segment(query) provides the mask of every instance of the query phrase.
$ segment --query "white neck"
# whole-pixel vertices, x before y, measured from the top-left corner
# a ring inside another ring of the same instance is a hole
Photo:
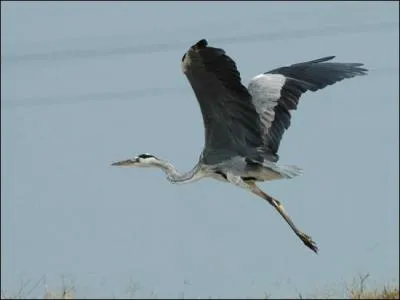
[[[168,161],[158,160],[157,161],[154,165],[154,166],[158,167],[164,171],[164,172],[167,176],[167,180],[168,180],[173,183],[187,183],[195,181],[200,179],[206,175],[202,173],[200,169],[198,164],[191,170],[183,174],[177,171],[175,167],[170,163]]]

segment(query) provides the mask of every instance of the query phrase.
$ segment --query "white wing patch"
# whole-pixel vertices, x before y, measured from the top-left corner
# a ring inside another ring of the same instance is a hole
[[[254,105],[262,123],[264,132],[265,134],[269,129],[273,121],[275,116],[274,109],[278,103],[277,102],[281,96],[281,91],[286,81],[286,77],[282,75],[278,74],[261,74],[254,77],[250,82],[248,86],[248,90],[252,97],[253,106]]]

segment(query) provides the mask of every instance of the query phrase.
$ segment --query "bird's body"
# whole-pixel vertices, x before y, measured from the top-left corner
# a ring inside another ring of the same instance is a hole
[[[189,183],[207,177],[230,183],[250,191],[270,203],[281,215],[301,240],[314,251],[318,249],[312,239],[296,227],[279,202],[259,189],[255,183],[284,178],[292,178],[302,173],[301,169],[295,166],[278,165],[279,157],[277,153],[283,133],[289,128],[291,119],[290,110],[296,109],[302,93],[321,89],[344,79],[366,74],[367,69],[361,68],[361,63],[336,63],[328,62],[333,56],[278,68],[256,76],[251,80],[247,88],[242,85],[240,75],[233,60],[222,49],[209,46],[204,38],[191,47],[182,58],[182,69],[193,89],[201,109],[205,131],[205,146],[195,167],[187,173],[181,174],[168,162],[149,154],[143,154],[131,159],[112,163],[117,166],[158,167],[166,173],[167,179],[173,183]]]

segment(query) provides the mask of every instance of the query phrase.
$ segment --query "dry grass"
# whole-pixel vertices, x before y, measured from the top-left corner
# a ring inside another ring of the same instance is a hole
[[[400,299],[399,285],[386,285],[378,289],[372,289],[367,287],[366,282],[370,274],[364,276],[360,276],[344,289],[344,296],[339,296],[334,292],[330,291],[326,292],[318,292],[313,294],[312,296],[308,295],[307,297],[300,294],[289,298],[296,299],[336,299],[340,298],[345,299]],[[63,279],[62,288],[57,292],[48,288],[43,278],[42,278],[37,282],[30,285],[26,283],[22,285],[19,291],[11,294],[1,290],[1,299],[27,299],[34,290],[38,289],[41,284],[43,285],[44,289],[43,299],[74,299],[75,291],[74,287],[65,283]],[[131,291],[124,299],[135,299],[135,291]],[[266,299],[273,298],[273,295],[265,293],[264,295],[260,295],[259,299]],[[153,293],[146,298],[153,299],[159,298]],[[185,295],[181,294],[179,298],[183,299]]]
[[[357,291],[351,291],[349,297],[349,299],[400,299],[400,295],[399,288],[397,287],[393,288],[389,288],[385,287],[381,290],[377,290],[367,291],[360,293]]]
[[[367,275],[359,277],[359,280],[354,283],[352,287],[347,288],[348,299],[400,299],[399,285],[398,287],[391,286],[385,286],[380,289],[366,289],[365,281],[369,277],[369,273]]]

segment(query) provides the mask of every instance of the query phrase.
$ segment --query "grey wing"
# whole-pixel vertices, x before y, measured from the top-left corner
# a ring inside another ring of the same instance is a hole
[[[262,145],[261,128],[258,114],[254,106],[251,101],[251,97],[246,87],[242,85],[240,76],[235,63],[230,57],[228,57],[223,49],[209,47],[206,40],[203,39],[191,47],[182,59],[182,69],[191,85],[196,96],[201,109],[205,130],[205,148],[203,152],[203,156],[208,163],[216,163],[231,156],[238,155],[247,155],[248,148],[255,148]]]
[[[365,75],[368,70],[361,67],[364,64],[358,63],[343,63],[325,62],[334,58],[334,56],[330,56],[315,60],[278,68],[257,76],[250,81],[248,89],[257,112],[259,113],[262,126],[262,132],[266,152],[274,155],[276,160],[278,160],[277,152],[279,148],[280,142],[285,130],[289,128],[291,120],[290,110],[296,110],[301,96],[305,91],[316,91],[347,78],[351,78],[358,75]]]

